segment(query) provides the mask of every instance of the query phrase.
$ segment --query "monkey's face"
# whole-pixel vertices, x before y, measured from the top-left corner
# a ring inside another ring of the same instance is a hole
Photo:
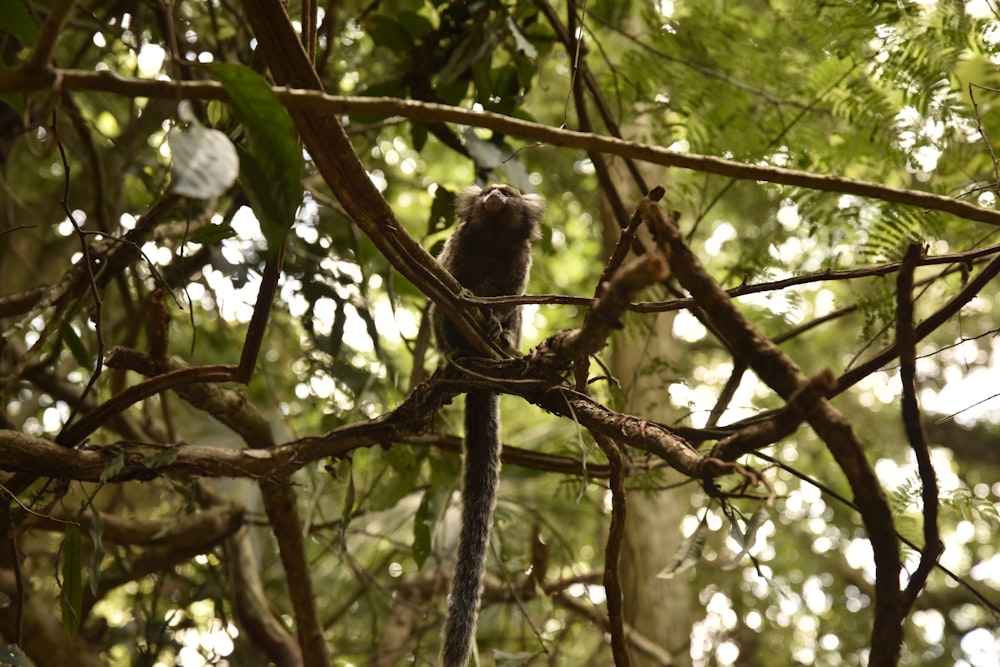
[[[538,225],[544,213],[545,199],[538,195],[522,195],[518,189],[506,184],[493,184],[485,188],[471,186],[456,197],[456,213],[465,227],[456,231],[456,235],[462,238],[453,245],[464,245],[473,244],[482,246],[482,251],[492,255],[496,248],[496,244],[513,246],[538,237]]]
[[[521,193],[516,189],[510,186],[504,185],[491,185],[482,191],[481,195],[484,209],[491,215],[496,215],[503,211],[511,202],[521,201]]]

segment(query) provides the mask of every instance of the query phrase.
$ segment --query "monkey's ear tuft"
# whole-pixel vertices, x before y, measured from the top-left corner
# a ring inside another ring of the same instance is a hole
[[[546,201],[543,196],[535,194],[528,194],[522,196],[524,210],[527,218],[533,223],[536,224],[540,222],[545,212],[546,206]]]
[[[457,195],[455,205],[456,216],[462,221],[467,220],[472,212],[476,199],[482,191],[482,188],[476,185],[470,185],[462,192]]]

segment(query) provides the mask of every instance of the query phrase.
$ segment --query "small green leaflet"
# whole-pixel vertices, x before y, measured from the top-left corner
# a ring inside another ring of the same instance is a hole
[[[143,458],[140,462],[149,469],[157,469],[169,465],[176,459],[179,452],[179,447],[169,447],[158,451]]]
[[[228,224],[208,224],[194,230],[188,238],[188,242],[209,245],[236,236],[236,231]]]
[[[708,531],[707,516],[707,510],[692,536],[680,545],[674,555],[671,564],[657,574],[657,578],[669,579],[691,568],[699,561],[707,540]]]
[[[118,452],[104,467],[99,478],[100,483],[106,483],[114,478],[124,467],[124,455],[122,452]]]
[[[76,525],[70,524],[66,528],[62,551],[62,588],[60,598],[60,604],[63,624],[70,638],[75,638],[81,622],[82,614],[83,589],[82,574],[82,539],[79,529]]]
[[[60,327],[60,332],[62,337],[77,363],[85,368],[89,368],[92,364],[90,356],[73,326],[68,322],[64,321]]]
[[[414,517],[412,555],[417,567],[421,567],[431,552],[431,529],[435,520],[435,516],[431,501],[431,490],[424,492],[420,504]]]
[[[747,522],[745,533],[740,527],[736,520],[732,519],[730,534],[736,542],[740,545],[741,549],[733,558],[731,564],[723,568],[725,570],[734,569],[756,543],[759,530],[766,522],[768,518],[768,513],[764,507],[758,507]]]
[[[347,485],[342,516],[340,533],[339,537],[340,551],[342,555],[347,553],[347,529],[353,516],[353,511],[356,498],[356,489],[353,477],[353,466],[352,461],[348,459],[346,463],[347,473],[346,477]]]

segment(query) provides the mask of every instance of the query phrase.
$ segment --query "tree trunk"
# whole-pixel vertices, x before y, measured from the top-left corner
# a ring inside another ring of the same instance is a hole
[[[690,665],[689,647],[691,612],[689,579],[684,575],[670,580],[657,578],[657,574],[669,565],[682,539],[680,523],[689,507],[689,486],[661,490],[650,493],[634,490],[628,494],[625,536],[619,569],[623,588],[625,621],[639,634],[673,656],[675,665]],[[672,343],[671,328],[673,317],[660,314],[653,331],[647,333],[632,329],[620,336],[615,350],[613,370],[622,383],[632,407],[625,411],[660,421],[669,421],[671,408],[667,400],[667,380],[658,373],[642,373],[653,358],[669,358]],[[631,654],[633,667],[662,667],[662,661],[639,650],[633,644]],[[683,478],[678,474],[668,474],[663,481],[668,485]]]

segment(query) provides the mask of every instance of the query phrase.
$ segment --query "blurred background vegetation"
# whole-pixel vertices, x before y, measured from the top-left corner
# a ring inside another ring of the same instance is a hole
[[[999,174],[989,140],[1000,137],[1000,11],[992,2],[618,2],[392,0],[288,4],[296,29],[315,38],[315,69],[331,95],[399,98],[487,111],[689,153],[939,194],[995,210]],[[116,345],[146,351],[162,345],[186,365],[238,364],[265,267],[275,252],[251,207],[246,174],[222,196],[206,201],[170,199],[170,131],[182,93],[171,82],[216,80],[208,63],[234,63],[267,75],[243,5],[227,1],[6,2],[0,2],[0,426],[7,444],[19,433],[48,442],[144,377],[98,364]],[[193,401],[165,391],[101,419],[77,452],[101,451],[100,480],[58,467],[30,475],[4,444],[0,632],[11,665],[306,665],[319,654],[296,631],[296,609],[274,532],[281,516],[262,500],[259,472],[206,473],[178,465],[182,444],[236,451],[253,442]],[[871,651],[873,558],[849,488],[827,449],[803,427],[743,462],[765,472],[774,496],[715,498],[647,452],[630,451],[629,508],[621,569],[634,665],[862,665]],[[667,208],[680,210],[680,231],[725,289],[818,273],[798,285],[740,297],[739,309],[808,374],[853,369],[894,340],[895,273],[862,274],[898,261],[912,241],[930,255],[983,252],[917,270],[917,320],[937,311],[998,249],[997,225],[870,197],[644,164],[643,179],[666,187]],[[434,664],[455,530],[461,420],[458,402],[439,413],[432,432],[273,471],[278,483],[288,478],[323,643],[334,665]],[[259,357],[244,395],[276,444],[297,442],[387,414],[439,363],[422,324],[428,300],[354,223],[306,154],[297,208]],[[505,462],[478,641],[481,664],[608,665],[612,660],[602,575],[611,510],[605,458],[586,429],[513,397],[503,397],[504,444],[556,457]],[[918,393],[938,479],[943,556],[906,621],[901,665],[1000,665],[1000,455],[995,282],[917,344]],[[361,162],[407,232],[434,255],[452,228],[454,194],[472,182],[506,181],[549,200],[528,294],[591,297],[619,229],[615,200],[629,213],[645,193],[620,159],[465,125],[350,113],[338,115]],[[617,411],[684,428],[722,427],[784,405],[689,310],[630,313],[592,371],[594,397]],[[859,379],[834,400],[859,435],[889,499],[898,533],[922,546],[921,480],[901,421],[899,369],[895,360]],[[91,287],[81,247],[123,238],[164,201],[171,202],[130,262]],[[524,350],[582,321],[586,307],[540,298],[527,307]],[[244,146],[248,132],[229,104],[216,99],[196,104],[199,119]],[[147,479],[118,481],[121,452],[146,451]],[[681,294],[670,284],[643,292],[641,301],[662,303]],[[156,95],[120,83],[136,79],[160,82]],[[901,545],[908,571],[919,554]]]

